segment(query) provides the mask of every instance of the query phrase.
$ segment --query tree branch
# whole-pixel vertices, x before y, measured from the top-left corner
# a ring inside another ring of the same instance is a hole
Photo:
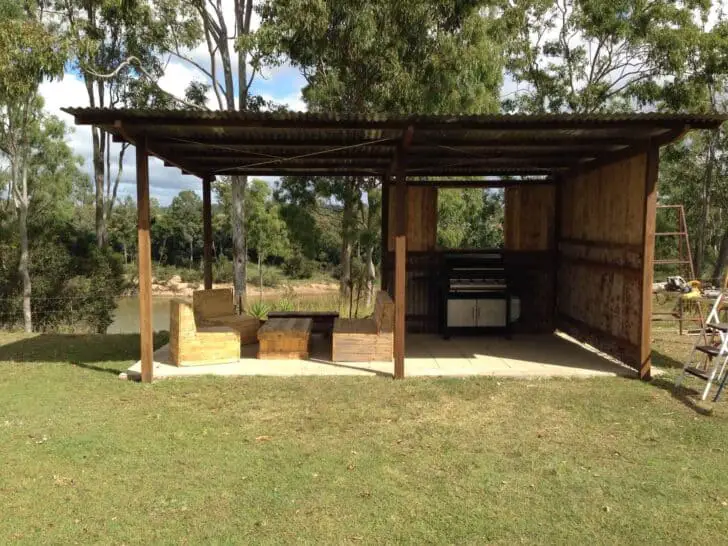
[[[182,105],[195,109],[207,109],[207,108],[184,100],[177,97],[173,94],[160,87],[156,80],[143,66],[140,60],[135,56],[130,56],[121,63],[111,72],[107,74],[101,74],[87,67],[83,67],[83,70],[98,79],[105,80],[111,79],[118,75],[123,69],[135,66],[135,69],[145,76],[156,89]]]

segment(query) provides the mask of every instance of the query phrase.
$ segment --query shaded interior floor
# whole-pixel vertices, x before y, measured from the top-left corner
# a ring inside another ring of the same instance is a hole
[[[508,377],[585,377],[603,375],[634,375],[634,371],[561,334],[545,335],[516,335],[510,340],[500,337],[456,337],[446,340],[434,334],[409,334],[406,341],[405,376],[455,376],[486,375]],[[167,344],[155,352],[154,376],[158,378],[179,376],[212,375],[232,376],[241,375],[293,376],[302,375],[377,375],[391,377],[393,370],[393,362],[336,363],[331,361],[331,339],[314,334],[311,343],[310,359],[304,360],[260,360],[256,359],[257,345],[244,346],[241,360],[225,364],[177,367],[169,363],[169,348]],[[126,372],[127,377],[138,379],[142,365],[138,362]]]

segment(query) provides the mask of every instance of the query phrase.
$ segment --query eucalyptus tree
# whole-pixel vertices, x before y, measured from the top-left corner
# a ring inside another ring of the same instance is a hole
[[[6,157],[10,167],[10,178],[8,191],[17,214],[20,251],[18,270],[23,284],[23,320],[25,331],[32,331],[30,260],[28,233],[28,216],[31,194],[32,158],[45,143],[44,124],[39,86],[44,79],[58,77],[62,74],[66,55],[64,44],[53,33],[46,20],[42,5],[11,0],[1,0],[0,5],[0,153]]]
[[[587,113],[622,109],[633,110],[636,105],[660,101],[663,86],[669,85],[675,75],[683,72],[690,53],[701,36],[711,3],[704,0],[618,0],[607,2],[600,0],[516,0],[504,11],[504,22],[513,32],[514,39],[507,41],[507,74],[519,88],[505,96],[505,109],[536,113],[545,112],[564,112]]]
[[[184,3],[175,4],[173,10],[165,1],[85,0],[57,0],[55,13],[73,49],[73,66],[84,82],[89,106],[97,108],[195,106],[185,100],[165,92],[157,82],[164,73],[167,59],[163,54],[169,42],[171,29],[175,29],[177,43],[183,42],[185,47],[193,47],[199,37],[199,31]],[[108,241],[108,221],[112,214],[123,169],[124,157],[128,145],[121,144],[112,173],[112,136],[101,128],[91,127],[95,201],[95,229],[98,247],[104,247]]]
[[[484,113],[496,111],[502,75],[502,43],[508,29],[497,20],[501,12],[497,2],[485,0],[465,2],[445,3],[434,0],[398,0],[390,2],[363,2],[359,0],[266,0],[261,8],[262,23],[258,40],[271,54],[265,59],[269,63],[289,62],[301,71],[306,81],[303,95],[310,110],[345,113],[389,114],[426,113]],[[356,235],[354,217],[365,192],[370,194],[367,201],[376,207],[381,203],[371,191],[374,187],[367,178],[328,179],[329,190],[342,204],[342,291],[346,291],[350,275],[351,253]],[[377,237],[367,237],[367,244],[374,245]],[[366,256],[374,255],[368,248]]]
[[[246,214],[248,225],[246,230],[247,238],[247,245],[256,252],[258,265],[259,281],[259,286],[261,297],[263,288],[263,266],[267,257],[273,255],[284,257],[289,253],[289,242],[286,225],[279,213],[279,206],[272,198],[272,193],[267,183],[259,179],[252,179],[246,204]]]
[[[253,24],[253,17],[256,6],[255,0],[232,0],[231,5],[220,0],[193,0],[189,2],[178,2],[192,10],[201,29],[202,41],[207,53],[202,57],[193,55],[185,45],[187,27],[169,27],[173,30],[167,50],[173,55],[195,69],[203,81],[195,81],[188,87],[187,97],[206,104],[208,91],[212,92],[214,106],[220,110],[234,111],[258,110],[272,107],[263,98],[252,93],[253,82],[260,73],[262,55]],[[238,309],[242,312],[246,292],[247,262],[245,202],[248,181],[246,176],[231,176],[226,178],[231,186],[230,206],[233,254],[233,280]],[[228,13],[228,7],[232,7],[232,13]],[[177,3],[172,0],[170,5]]]

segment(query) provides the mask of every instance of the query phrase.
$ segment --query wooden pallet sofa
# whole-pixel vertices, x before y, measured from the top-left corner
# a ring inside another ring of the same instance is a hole
[[[233,362],[240,359],[240,335],[237,330],[223,326],[202,327],[198,325],[191,305],[186,301],[179,299],[173,299],[170,303],[170,355],[171,363],[177,366],[206,365]]]
[[[242,314],[238,315],[235,311],[233,292],[232,288],[217,288],[219,289],[200,290],[193,292],[193,304],[194,312],[198,325],[208,327],[223,326],[235,329],[240,335],[240,342],[244,345],[257,342],[257,333],[260,326],[260,320],[254,317]]]
[[[376,298],[374,313],[371,317],[360,319],[347,319],[339,318],[335,320],[332,338],[332,362],[353,362],[392,361],[393,355],[394,303],[386,291],[378,291]]]

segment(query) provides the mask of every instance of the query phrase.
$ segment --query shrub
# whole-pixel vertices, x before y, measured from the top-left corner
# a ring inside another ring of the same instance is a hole
[[[279,299],[274,306],[275,311],[290,312],[296,310],[296,306],[295,302],[291,299],[284,297]]]
[[[179,271],[180,277],[183,282],[193,284],[200,284],[203,279],[203,272],[199,269],[184,269]]]
[[[233,282],[233,265],[231,260],[226,256],[220,254],[213,265],[213,281],[216,283],[229,283]]]
[[[307,279],[312,277],[317,268],[316,262],[306,257],[301,252],[296,252],[286,260],[283,265],[283,271],[288,277],[296,279]]]
[[[270,305],[262,301],[257,301],[247,306],[246,314],[262,320],[266,318],[268,313],[271,309]]]
[[[156,265],[153,272],[153,276],[156,282],[162,284],[168,282],[172,277],[178,273],[178,269],[172,266],[160,265]],[[136,267],[133,271],[135,278],[137,273]]]
[[[281,285],[283,281],[280,271],[271,267],[263,268],[263,286],[273,288],[275,288]],[[249,281],[253,281],[252,277]],[[255,279],[256,281],[259,279]]]
[[[43,257],[31,260],[32,299],[31,304],[34,331],[89,331],[103,333],[112,322],[117,299],[125,289],[122,260],[109,249],[98,249],[92,236],[69,231],[63,234],[65,240],[59,238],[52,241],[38,237],[31,244],[31,257]],[[22,290],[17,274],[13,271],[13,277],[0,279],[0,298],[7,298],[9,314],[6,326],[17,327],[22,319]]]

